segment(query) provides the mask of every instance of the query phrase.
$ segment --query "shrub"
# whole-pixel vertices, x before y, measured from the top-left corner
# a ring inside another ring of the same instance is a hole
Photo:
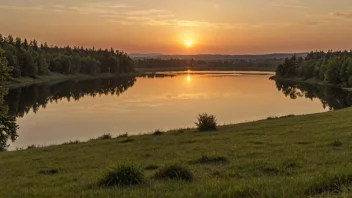
[[[170,165],[172,166],[168,166],[161,169],[157,172],[156,173],[154,177],[158,179],[164,179],[175,180],[179,180],[192,181],[193,179],[193,175],[191,171],[185,167],[180,165]]]
[[[198,122],[194,123],[196,124],[199,131],[213,131],[217,129],[217,124],[216,117],[213,115],[209,115],[206,113],[202,113],[204,114],[199,114],[198,118]]]
[[[144,182],[144,175],[142,171],[140,169],[133,165],[120,165],[115,169],[108,172],[100,182],[99,185],[102,187],[115,187],[132,186],[136,185],[141,184]]]
[[[159,130],[157,130],[152,134],[155,136],[159,136],[165,133]]]
[[[96,140],[103,140],[112,139],[112,135],[110,134],[105,134],[103,135],[98,137]]]
[[[225,157],[221,156],[209,156],[205,154],[203,154],[200,159],[196,160],[195,163],[204,164],[222,163],[227,163],[228,161],[229,160]]]
[[[33,149],[38,147],[35,145],[30,145],[26,148],[29,149]]]

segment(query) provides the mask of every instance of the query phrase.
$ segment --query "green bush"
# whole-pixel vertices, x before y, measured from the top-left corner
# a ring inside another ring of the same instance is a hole
[[[114,170],[109,171],[100,182],[99,185],[102,187],[115,187],[132,186],[136,185],[141,184],[144,182],[144,175],[143,173],[140,169],[133,165],[120,165]]]
[[[192,181],[193,179],[193,175],[191,171],[187,168],[183,166],[179,165],[170,165],[172,166],[168,166],[161,169],[157,172],[156,173],[154,177],[158,179],[164,179],[175,180],[179,180]]]
[[[196,124],[199,131],[213,131],[217,129],[217,124],[216,117],[213,115],[209,115],[206,113],[202,113],[204,114],[199,114],[198,118],[198,122],[194,123]]]

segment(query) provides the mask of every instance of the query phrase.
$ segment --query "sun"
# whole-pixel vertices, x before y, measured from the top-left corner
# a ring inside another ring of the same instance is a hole
[[[192,47],[193,43],[192,41],[186,41],[185,44],[187,47]]]

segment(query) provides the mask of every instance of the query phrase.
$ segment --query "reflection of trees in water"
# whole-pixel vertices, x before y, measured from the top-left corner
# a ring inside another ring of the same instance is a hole
[[[18,127],[16,124],[16,118],[13,116],[7,115],[9,110],[8,106],[4,104],[4,97],[8,92],[8,90],[4,88],[0,88],[0,151],[4,151],[7,149],[8,145],[7,143],[9,139],[13,141],[14,141],[18,138],[17,131]]]
[[[48,84],[44,84],[34,85],[26,87],[10,90],[8,95],[5,96],[5,104],[9,106],[9,115],[17,116],[18,117],[22,117],[26,114],[28,114],[31,109],[36,113],[40,108],[46,108],[47,103],[57,102],[65,99],[68,101],[73,100],[77,101],[81,98],[85,96],[89,96],[94,97],[102,95],[119,95],[126,91],[129,88],[133,86],[136,81],[136,77],[118,77],[120,78],[99,79],[83,81],[79,82],[71,81],[67,81],[60,83],[52,85]]]
[[[344,108],[352,106],[352,93],[341,89],[324,86],[317,86],[308,84],[300,83],[285,82],[281,81],[276,81],[276,85],[278,90],[282,92],[286,97],[290,97],[291,99],[295,99],[304,97],[313,100],[311,99],[318,98],[322,103],[324,108],[328,108],[331,110],[335,110]]]

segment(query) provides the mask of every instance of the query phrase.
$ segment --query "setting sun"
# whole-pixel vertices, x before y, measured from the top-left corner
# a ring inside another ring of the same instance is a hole
[[[186,41],[185,45],[188,47],[192,47],[193,44],[192,41]]]

